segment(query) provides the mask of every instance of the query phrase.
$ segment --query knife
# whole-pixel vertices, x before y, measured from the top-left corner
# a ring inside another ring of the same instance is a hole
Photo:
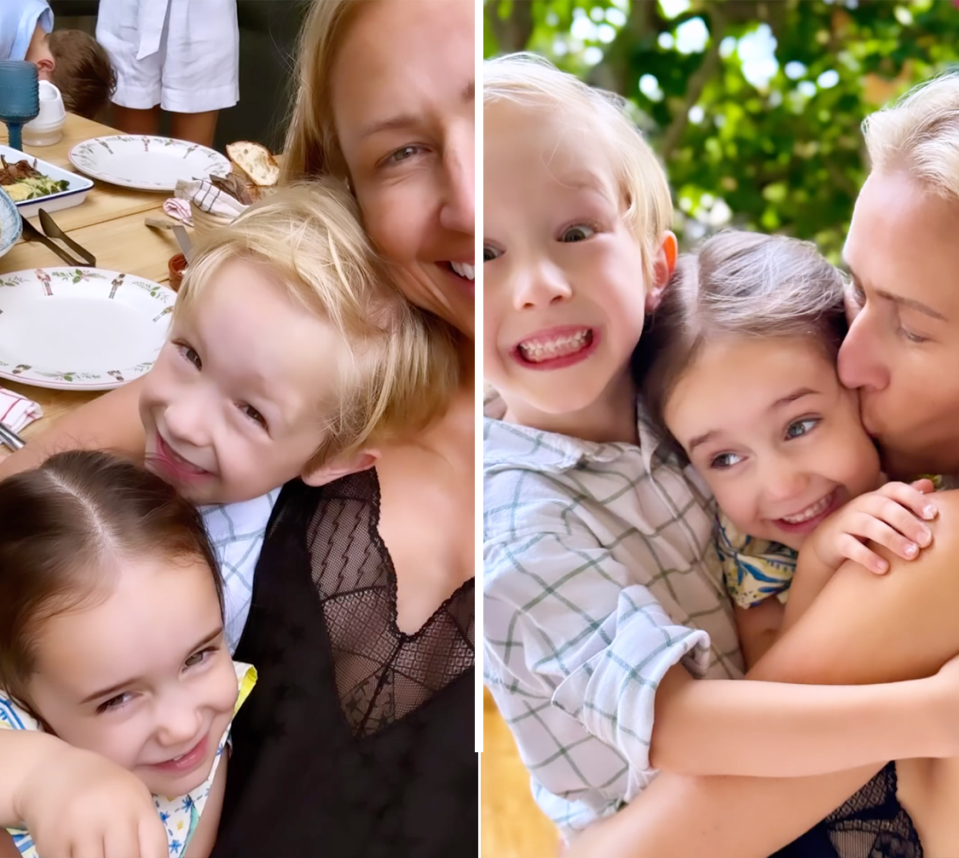
[[[25,442],[5,424],[0,421],[0,442],[8,447],[13,451],[17,451],[25,446]]]
[[[185,228],[179,225],[172,225],[171,229],[184,256],[189,265],[192,258],[193,252],[192,244]]]

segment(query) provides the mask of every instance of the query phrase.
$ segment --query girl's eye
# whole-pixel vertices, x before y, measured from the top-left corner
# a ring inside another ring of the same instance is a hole
[[[586,240],[594,235],[596,231],[593,227],[583,224],[568,228],[564,231],[561,238],[562,242],[567,243],[578,242]]]
[[[128,693],[122,693],[98,705],[96,709],[96,714],[101,714],[118,708],[125,704],[130,699],[132,695]]]
[[[485,262],[492,261],[502,255],[500,251],[488,245],[484,245],[483,250],[483,261]]]
[[[183,358],[191,363],[199,370],[202,368],[202,362],[197,352],[191,347],[183,343],[178,343],[177,347]]]
[[[710,462],[710,468],[718,470],[728,469],[742,461],[741,455],[730,453],[722,453],[712,458]]]
[[[808,419],[799,420],[789,424],[786,429],[786,435],[787,439],[793,439],[808,434],[820,422],[820,418],[806,418]]]
[[[209,655],[216,651],[217,647],[208,647],[189,656],[184,662],[184,666],[188,668],[196,666],[204,663]]]
[[[857,306],[861,307],[865,304],[866,298],[864,291],[859,286],[851,286],[848,290],[848,294],[851,301]]]
[[[927,337],[912,333],[900,326],[899,329],[899,333],[910,343],[920,344],[929,341]]]
[[[262,427],[263,429],[267,429],[267,423],[264,417],[253,407],[247,404],[239,404],[238,406],[241,412],[248,418]]]

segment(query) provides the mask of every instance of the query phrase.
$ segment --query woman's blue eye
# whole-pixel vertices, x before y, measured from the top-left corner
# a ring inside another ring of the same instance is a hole
[[[597,230],[587,225],[576,225],[565,230],[560,241],[567,243],[578,242],[583,241],[593,236]]]
[[[483,251],[483,261],[486,262],[491,261],[497,258],[502,254],[499,251],[492,247],[488,246],[484,246]]]
[[[407,146],[397,150],[389,156],[389,160],[394,163],[399,163],[411,157],[418,151],[418,147],[414,146]]]
[[[786,437],[791,439],[803,436],[812,430],[820,422],[820,418],[808,418],[790,423],[786,430]]]

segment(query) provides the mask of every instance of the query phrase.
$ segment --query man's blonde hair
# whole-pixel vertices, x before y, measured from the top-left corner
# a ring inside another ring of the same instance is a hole
[[[321,417],[325,425],[324,439],[308,465],[317,467],[337,456],[353,454],[367,446],[403,437],[427,424],[444,412],[459,380],[459,364],[451,336],[443,323],[410,304],[391,283],[372,251],[356,215],[354,200],[345,190],[328,182],[285,188],[246,210],[233,224],[210,232],[187,270],[175,304],[174,316],[192,312],[214,274],[230,261],[245,260],[260,266],[291,300],[331,324],[349,350],[349,360],[339,361],[335,403]]]
[[[902,171],[916,180],[924,187],[945,198],[959,200],[959,73],[952,72],[933,79],[910,90],[902,98],[867,117],[863,123],[863,131],[872,169],[883,173]]]
[[[644,275],[647,283],[651,283],[658,244],[664,232],[671,228],[673,208],[666,174],[656,156],[627,113],[625,99],[607,91],[588,86],[573,75],[559,70],[545,59],[530,53],[518,53],[486,61],[483,70],[483,97],[485,107],[502,102],[509,102],[531,110],[559,117],[569,130],[586,134],[595,141],[597,150],[609,158],[624,209],[624,215],[643,252]]]

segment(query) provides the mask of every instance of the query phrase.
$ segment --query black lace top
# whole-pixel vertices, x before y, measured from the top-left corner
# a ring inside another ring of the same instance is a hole
[[[897,800],[897,780],[895,763],[889,763],[867,784],[839,808],[803,836],[775,854],[774,858],[923,858],[923,850],[911,817]]]
[[[225,804],[214,855],[356,858],[457,858],[478,853],[478,765],[474,748],[474,582],[470,580],[454,593],[414,635],[399,631],[396,619],[396,580],[391,559],[378,533],[379,487],[375,471],[365,471],[316,490],[297,481],[286,486],[277,502],[257,567],[251,611],[235,657],[255,665],[260,675],[257,686],[235,721]]]

